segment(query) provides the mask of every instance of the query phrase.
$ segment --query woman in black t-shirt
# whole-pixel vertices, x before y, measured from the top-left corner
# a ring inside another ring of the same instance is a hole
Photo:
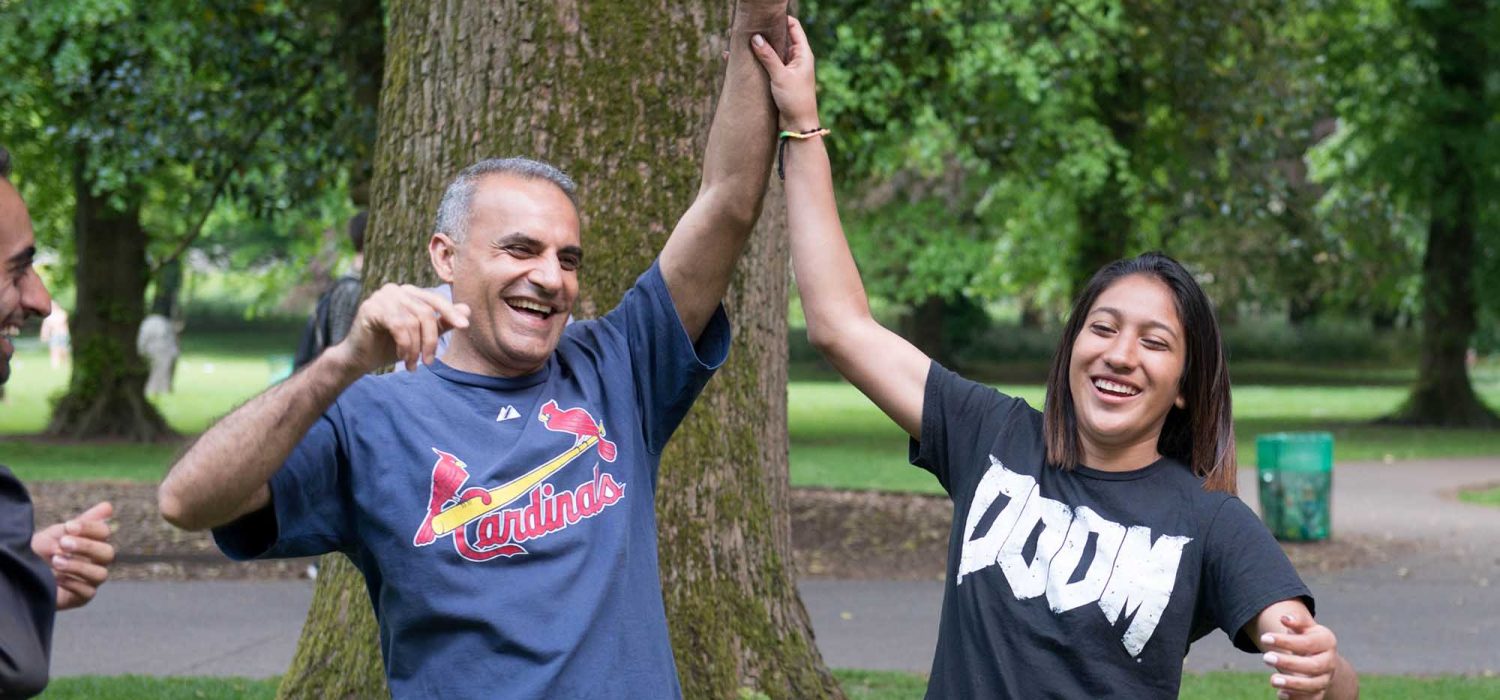
[[[757,36],[753,48],[769,74],[781,119],[786,196],[794,266],[811,341],[840,372],[914,438],[914,462],[934,471],[956,504],[942,629],[928,696],[1175,696],[1187,645],[1217,625],[1245,649],[1262,651],[1280,698],[1357,697],[1357,675],[1337,651],[1334,633],[1313,620],[1310,597],[1263,526],[1233,494],[1236,481],[1229,380],[1212,305],[1180,263],[1154,253],[1105,266],[1079,296],[1051,368],[1045,413],[946,371],[909,343],[874,321],[838,217],[815,96],[813,57],[801,27],[791,19],[788,59],[784,62]]]

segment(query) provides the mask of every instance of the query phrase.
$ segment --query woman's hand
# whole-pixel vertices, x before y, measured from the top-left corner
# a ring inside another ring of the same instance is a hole
[[[788,58],[784,64],[771,44],[758,34],[752,36],[752,51],[769,75],[773,99],[779,111],[782,128],[791,131],[806,131],[820,127],[817,108],[814,57],[808,43],[806,35],[797,19],[788,15]]]

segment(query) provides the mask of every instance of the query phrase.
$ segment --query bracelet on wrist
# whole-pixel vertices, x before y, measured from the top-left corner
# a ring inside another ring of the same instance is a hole
[[[777,163],[777,174],[779,179],[784,181],[784,167],[786,144],[790,139],[803,140],[825,136],[831,133],[830,129],[819,126],[811,129],[800,131],[783,130],[778,133]]]

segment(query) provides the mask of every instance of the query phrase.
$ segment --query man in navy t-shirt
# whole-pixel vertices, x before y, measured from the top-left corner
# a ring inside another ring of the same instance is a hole
[[[179,459],[160,488],[160,509],[169,522],[187,529],[212,528],[221,549],[234,558],[303,556],[343,551],[363,573],[376,613],[390,688],[396,697],[660,698],[681,696],[662,603],[653,503],[660,452],[728,349],[730,328],[719,301],[758,213],[773,154],[776,119],[764,74],[748,51],[750,36],[783,25],[783,11],[738,11],[726,82],[710,133],[701,189],[659,256],[615,309],[599,319],[569,323],[584,255],[572,180],[549,165],[519,158],[481,161],[462,172],[447,189],[428,246],[435,272],[452,287],[452,300],[410,285],[382,287],[361,305],[348,337],[303,369],[222,419]],[[405,362],[407,373],[364,376],[394,361]],[[453,330],[441,362],[435,358],[438,337]]]

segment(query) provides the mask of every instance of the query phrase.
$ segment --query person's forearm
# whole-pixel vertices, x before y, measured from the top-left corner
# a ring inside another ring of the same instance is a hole
[[[771,161],[776,146],[777,112],[771,97],[768,79],[749,49],[751,37],[759,33],[782,52],[786,46],[786,0],[741,0],[737,5],[729,42],[729,55],[724,83],[710,128],[697,200],[707,201],[718,216],[748,232],[759,212],[770,173]]]
[[[751,36],[759,33],[784,49],[786,28],[785,0],[741,0],[738,4],[731,33],[726,76],[710,128],[699,192],[669,238],[661,258],[663,275],[683,323],[692,338],[699,335],[726,292],[732,272],[760,213],[776,144],[777,117],[767,78],[749,49]]]
[[[870,314],[867,297],[840,223],[831,177],[831,167],[823,139],[819,137],[805,140],[790,140],[785,153],[786,193],[793,269],[806,320],[809,341],[827,354],[838,338],[843,337],[838,331],[839,323],[869,319]]]
[[[1359,695],[1359,686],[1357,673],[1349,662],[1340,653],[1336,661],[1336,670],[1326,696],[1329,700],[1356,700]]]
[[[343,391],[364,373],[343,352],[345,346],[335,346],[290,378],[250,400],[211,427],[178,459],[159,489],[159,506],[164,518],[182,529],[197,530],[223,525],[265,504],[268,482],[312,425]]]

